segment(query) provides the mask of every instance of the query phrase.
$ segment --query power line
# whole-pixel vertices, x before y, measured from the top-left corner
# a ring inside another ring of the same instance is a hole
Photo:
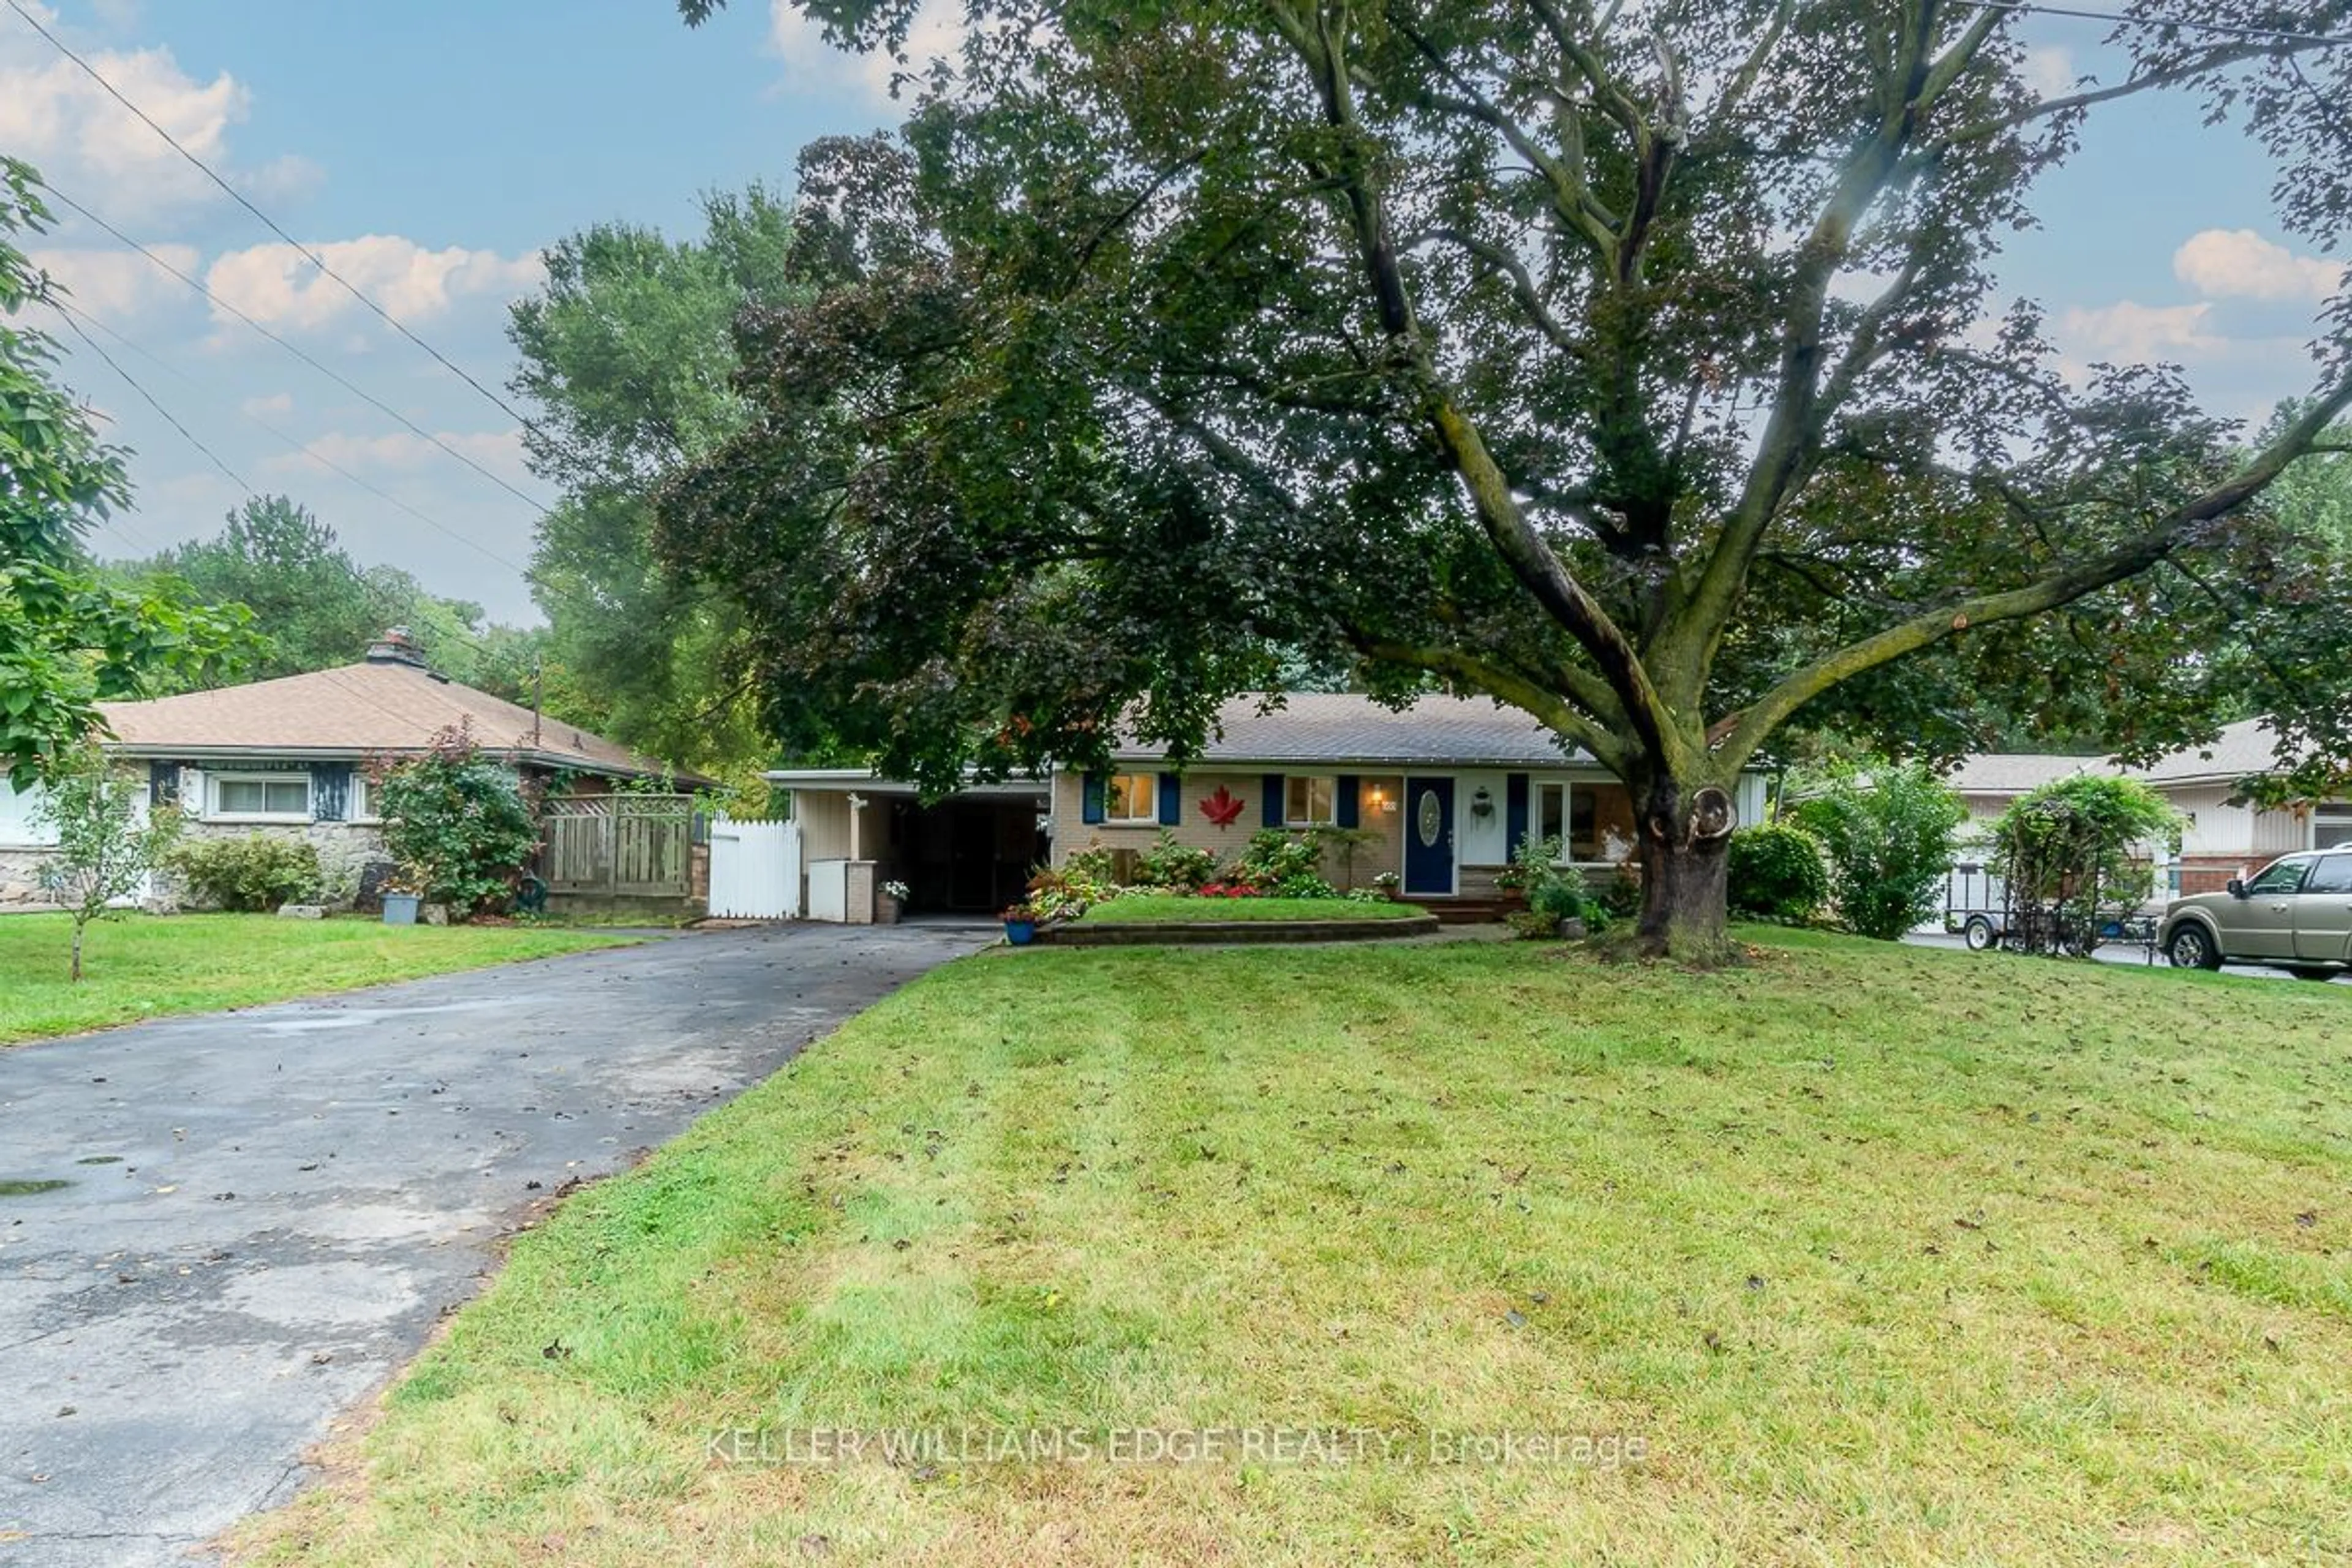
[[[307,458],[419,521],[531,582],[531,570],[502,555],[311,449],[299,440],[239,405],[238,415],[297,454]],[[88,344],[121,374],[125,373],[79,329],[85,325],[107,335],[124,348],[202,392],[206,390],[183,369],[99,318],[53,293],[46,300]],[[493,651],[489,644],[462,626],[436,626],[436,636],[446,635],[484,655]],[[152,554],[157,552],[152,542],[125,527],[118,529],[126,540]],[[578,605],[583,603],[578,596],[540,584],[554,598]],[[180,429],[179,424],[155,398],[140,389],[158,413]],[[241,488],[252,488],[237,479]]]
[[[298,454],[430,528],[463,544],[494,563],[529,578],[530,569],[492,550],[314,450],[306,444],[240,406],[236,412],[243,417]],[[71,321],[74,317],[107,334],[119,343],[194,385],[198,384],[182,370],[89,313],[53,297],[48,302]]]
[[[376,301],[330,266],[316,250],[299,241],[122,93],[97,68],[54,35],[18,0],[5,0],[11,9],[46,40],[155,133],[180,156],[360,303],[512,419],[546,439],[544,432],[487,386],[404,325]]]
[[[2043,4],[2039,0],[1952,0],[1962,7],[2020,14],[2035,14],[2105,22],[2142,28],[2197,31],[2247,39],[2318,47],[2352,47],[2352,36],[2309,33],[2283,28],[2254,26],[2189,18],[2154,16],[2144,16]]]
[[[206,285],[110,223],[53,184],[44,184],[48,195],[185,286],[195,290],[211,304],[264,337],[318,372],[544,516],[550,513],[550,508],[412,419],[220,297]]]
[[[182,437],[240,489],[249,492],[253,488],[208,446],[197,437],[81,327],[80,322],[58,304],[59,317],[73,333]]]

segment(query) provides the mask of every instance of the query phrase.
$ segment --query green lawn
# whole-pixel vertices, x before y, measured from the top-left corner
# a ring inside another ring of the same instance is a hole
[[[1237,921],[1297,921],[1383,920],[1419,916],[1427,912],[1420,906],[1399,902],[1373,902],[1342,899],[1244,898],[1234,899],[1131,893],[1090,907],[1084,919],[1094,923],[1158,923]]]
[[[85,949],[85,979],[78,987],[66,981],[71,927],[62,915],[0,916],[0,1045],[102,1027],[153,1016],[254,1005],[607,945],[613,937],[560,930],[487,927],[390,928],[360,919],[302,922],[265,916],[198,915],[134,917],[92,923]]]
[[[1758,933],[1759,962],[1718,976],[1606,964],[1545,945],[1467,943],[1369,949],[1050,950],[959,963],[876,1007],[631,1174],[583,1193],[517,1244],[505,1274],[388,1396],[381,1422],[343,1447],[328,1483],[245,1534],[258,1562],[309,1564],[757,1563],[1719,1564],[2304,1563],[2352,1554],[2352,1003],[2347,990]],[[1023,1463],[987,1458],[1002,1432],[1223,1429],[1378,1428],[1401,1445],[1355,1462]],[[1632,1462],[1426,1462],[1428,1435],[1509,1432],[1639,1438]],[[816,1428],[945,1430],[981,1458],[804,1465]]]

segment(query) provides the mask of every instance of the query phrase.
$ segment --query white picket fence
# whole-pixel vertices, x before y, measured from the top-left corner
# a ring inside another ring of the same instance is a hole
[[[801,916],[802,860],[800,826],[791,821],[737,821],[721,816],[712,821],[709,830],[709,911],[712,916],[734,919],[788,919]]]

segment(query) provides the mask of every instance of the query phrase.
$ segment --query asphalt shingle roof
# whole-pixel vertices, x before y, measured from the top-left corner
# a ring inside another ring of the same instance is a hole
[[[1946,783],[1958,794],[1984,795],[2019,795],[2080,773],[2108,773],[2114,769],[2105,757],[2033,753],[1983,753],[1964,758],[1947,777]]]
[[[2126,775],[2153,784],[2213,779],[2229,781],[2282,771],[2276,753],[2276,737],[2265,720],[2250,720],[2225,727],[2210,745],[2188,749],[2167,755],[2144,769],[2127,771]]]
[[[1201,763],[1278,763],[1381,765],[1475,765],[1549,767],[1590,760],[1529,715],[1488,699],[1425,695],[1402,711],[1384,707],[1366,697],[1353,694],[1289,693],[1276,697],[1249,693],[1224,703]],[[1137,760],[1158,759],[1160,750],[1129,744],[1119,749],[1119,757]],[[1260,711],[1269,700],[1281,705]]]
[[[436,731],[466,721],[483,748],[549,765],[631,774],[659,773],[660,763],[567,723],[535,720],[531,710],[402,661],[371,661],[327,670],[151,700],[101,704],[118,749],[144,756],[246,751],[260,753],[365,754],[422,751]]]

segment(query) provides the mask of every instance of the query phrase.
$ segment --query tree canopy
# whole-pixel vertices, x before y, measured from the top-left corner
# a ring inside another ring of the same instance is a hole
[[[292,675],[352,664],[388,627],[404,625],[437,669],[456,679],[526,704],[544,690],[549,710],[569,721],[593,724],[595,705],[577,691],[564,670],[544,668],[545,632],[489,622],[478,604],[432,594],[406,571],[387,565],[362,566],[349,554],[333,526],[286,495],[254,496],[228,513],[218,534],[111,568],[111,574],[131,584],[180,583],[205,603],[249,612],[255,634],[244,658],[164,684],[173,690]]]
[[[1224,696],[1266,683],[1280,649],[1348,661],[1370,689],[1398,698],[1433,683],[1519,706],[1623,778],[1642,804],[1645,937],[1694,952],[1719,952],[1732,779],[1800,715],[1954,748],[1986,696],[2146,752],[2209,733],[2223,700],[2260,702],[2293,745],[2352,752],[2351,663],[2305,681],[2268,661],[2217,658],[2258,623],[2225,582],[2260,592],[2264,630],[2309,642],[2345,612],[2343,584],[2309,574],[2317,544],[2256,501],[2352,405],[2352,304],[2339,297],[2318,322],[2306,402],[2259,441],[2200,408],[2175,368],[2118,363],[2070,384],[2032,302],[1997,300],[1993,259],[2004,234],[2043,218],[2034,186],[2110,103],[2169,91],[2251,132],[2273,162],[2280,222],[2303,243],[2332,247],[2352,211],[2351,54],[2301,37],[2352,26],[2352,0],[2302,7],[2294,37],[2256,0],[2214,0],[2198,16],[2241,31],[2120,24],[2114,79],[2037,91],[2012,9],[1938,0],[1372,0],[1032,6],[978,0],[961,58],[929,73],[901,136],[821,142],[804,152],[793,267],[814,296],[749,310],[740,327],[751,423],[676,488],[665,513],[668,549],[745,605],[771,712],[789,731],[824,721],[926,782],[1102,753],[1116,724],[1187,752]],[[845,43],[902,43],[913,0],[812,0],[803,7]]]
[[[54,347],[48,336],[20,320],[26,310],[47,300],[49,283],[11,240],[18,234],[40,232],[47,221],[36,172],[17,160],[0,158],[0,776],[21,787],[69,757],[99,725],[98,700],[146,694],[161,679],[199,669],[239,642],[239,617],[199,611],[168,584],[135,591],[109,584],[94,571],[82,540],[88,529],[128,498],[121,452],[100,439],[90,414],[53,380]]]
[[[795,296],[787,274],[792,223],[789,208],[760,186],[705,199],[703,236],[676,242],[643,226],[601,223],[548,249],[545,289],[514,305],[509,333],[522,360],[511,384],[542,411],[524,437],[532,470],[563,494],[541,528],[530,571],[552,655],[597,700],[604,732],[650,753],[716,774],[742,773],[771,759],[774,746],[747,679],[743,612],[732,598],[671,569],[653,550],[653,494],[659,482],[744,429],[750,406],[736,390],[735,317],[748,306],[779,305]]]

